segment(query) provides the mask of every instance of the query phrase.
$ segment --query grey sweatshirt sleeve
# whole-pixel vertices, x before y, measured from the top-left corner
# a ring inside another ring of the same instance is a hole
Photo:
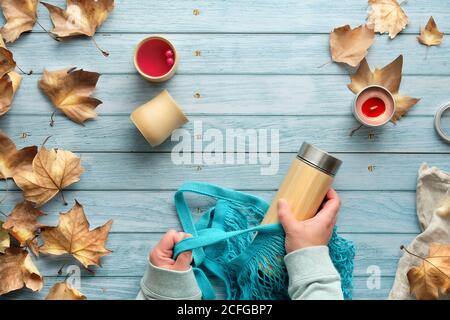
[[[202,294],[197,284],[192,268],[186,271],[175,271],[157,267],[149,262],[148,268],[144,276],[141,281],[141,289],[136,299],[139,300],[197,300],[201,299]]]
[[[340,277],[333,264],[329,256],[328,246],[316,246],[293,251],[284,257],[289,276],[289,286],[288,291],[291,298],[298,300],[302,299],[333,300],[343,299]],[[141,300],[154,300],[171,299],[176,300],[180,299],[193,300],[201,299],[202,294],[198,286],[192,269],[183,272],[168,270],[154,266],[149,262],[148,268],[141,282],[141,290],[136,299]]]
[[[343,296],[340,277],[331,260],[327,246],[317,246],[296,250],[286,255],[284,259],[289,275],[289,289],[288,287],[289,296],[294,300],[342,300]]]

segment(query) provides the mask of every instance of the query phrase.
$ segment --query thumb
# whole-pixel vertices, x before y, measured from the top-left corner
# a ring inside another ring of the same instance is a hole
[[[279,220],[282,225],[285,232],[288,232],[297,221],[293,215],[289,207],[289,205],[285,199],[280,199],[278,202],[278,216]]]
[[[173,266],[173,270],[180,271],[185,271],[189,269],[192,261],[192,253],[191,251],[187,251],[180,254],[177,258],[174,265]]]

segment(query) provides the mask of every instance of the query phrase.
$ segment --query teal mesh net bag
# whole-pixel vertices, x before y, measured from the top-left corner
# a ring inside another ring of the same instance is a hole
[[[284,238],[284,231],[280,224],[259,225],[269,207],[265,201],[255,196],[205,183],[187,182],[175,193],[175,205],[183,228],[185,232],[192,234],[192,238],[186,239],[177,244],[174,250],[174,257],[187,250],[193,250],[193,269],[204,299],[214,299],[216,295],[209,278],[216,277],[224,283],[227,300],[269,300],[290,299],[287,292],[288,284],[288,274],[283,259],[285,255]],[[328,245],[331,258],[341,277],[342,289],[345,299],[351,299],[353,264],[355,248],[353,243],[339,236],[335,229]],[[216,200],[215,205],[204,212],[195,222],[185,198],[186,192],[207,196]]]

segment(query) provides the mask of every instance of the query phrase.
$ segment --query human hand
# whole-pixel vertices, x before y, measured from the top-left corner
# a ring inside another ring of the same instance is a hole
[[[279,220],[285,230],[286,236],[285,242],[286,252],[289,253],[299,249],[314,246],[327,245],[331,237],[340,206],[340,200],[338,195],[334,189],[330,189],[327,194],[321,209],[313,218],[303,221],[298,221],[292,213],[286,200],[282,199],[278,200],[278,214]]]
[[[173,249],[175,245],[182,240],[186,238],[191,237],[191,235],[183,232],[178,232],[174,230],[169,230],[161,239],[157,245],[152,250],[149,257],[150,261],[154,266],[171,270],[178,271],[185,271],[189,270],[192,259],[192,251],[187,251],[180,254],[175,261],[173,258]]]

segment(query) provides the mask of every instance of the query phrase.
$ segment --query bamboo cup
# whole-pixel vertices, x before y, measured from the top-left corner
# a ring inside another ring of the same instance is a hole
[[[287,201],[296,219],[301,221],[312,218],[317,212],[333,182],[334,176],[342,163],[342,161],[315,147],[304,142],[297,156],[293,161],[287,174],[269,208],[261,224],[270,224],[279,222],[277,204],[278,200],[282,198]]]
[[[131,115],[131,119],[134,124],[153,148],[164,142],[172,133],[176,129],[188,122],[187,118],[176,102],[170,95],[168,91],[164,90],[160,94],[150,101],[136,109]]]

